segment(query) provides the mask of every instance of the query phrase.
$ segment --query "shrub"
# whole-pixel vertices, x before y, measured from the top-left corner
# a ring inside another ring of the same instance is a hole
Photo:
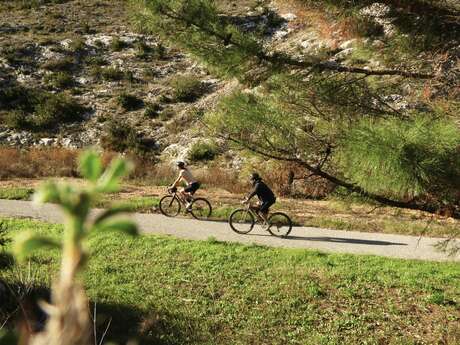
[[[134,110],[140,108],[143,104],[143,100],[134,95],[123,93],[119,95],[118,95],[116,101],[117,99],[117,102],[123,109],[127,111]]]
[[[139,134],[137,132],[133,127],[128,124],[122,124],[113,120],[107,123],[105,127],[105,133],[102,138],[101,144],[105,149],[109,149],[118,152],[130,152],[143,157],[151,157],[156,149],[156,142],[152,139],[146,138]]]
[[[171,108],[165,108],[159,115],[159,119],[162,121],[167,121],[174,117],[175,113],[173,109]]]
[[[109,81],[113,81],[122,80],[124,77],[124,72],[118,69],[113,67],[109,67],[101,70],[101,75],[103,79]]]
[[[117,52],[122,50],[123,49],[127,47],[127,43],[122,40],[121,40],[117,37],[115,38],[113,38],[110,44],[110,49],[113,51],[117,51]]]
[[[4,120],[6,125],[11,128],[16,129],[24,129],[29,127],[29,123],[28,116],[24,111],[20,110],[14,110],[9,112],[5,115],[5,116]]]
[[[176,76],[171,79],[169,83],[173,90],[173,96],[174,100],[181,102],[192,102],[201,97],[205,93],[205,89],[203,84],[200,79],[193,75],[184,75],[182,76]]]
[[[218,148],[216,144],[206,141],[196,141],[192,146],[189,153],[190,160],[195,161],[205,161],[214,159],[218,152]]]
[[[85,50],[86,44],[84,39],[80,37],[77,38],[71,41],[70,48],[73,52],[81,52]]]
[[[44,129],[55,126],[61,123],[65,123],[74,122],[82,120],[84,112],[87,110],[72,98],[63,94],[49,94],[44,97],[43,101],[37,105],[33,119],[33,126],[37,129]]]
[[[145,41],[141,40],[140,40],[135,43],[134,47],[136,51],[136,57],[140,58],[141,59],[145,59],[149,57],[152,53],[154,51],[151,46],[148,45]]]
[[[70,71],[74,66],[74,59],[70,57],[66,57],[61,59],[51,60],[43,64],[42,67],[43,68],[50,71]]]
[[[44,79],[45,83],[48,85],[58,89],[65,88],[72,86],[74,82],[72,76],[67,72],[57,72],[55,73],[47,74]]]
[[[161,109],[162,111],[162,107],[160,104],[156,103],[148,103],[146,107],[143,115],[149,118],[156,118],[159,116]]]
[[[91,56],[93,57],[89,57],[85,60],[88,65],[95,66],[100,66],[107,65],[107,61],[101,56]]]

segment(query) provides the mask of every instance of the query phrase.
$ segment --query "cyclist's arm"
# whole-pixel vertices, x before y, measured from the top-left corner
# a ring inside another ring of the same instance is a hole
[[[177,187],[179,184],[182,178],[182,174],[179,174],[178,178],[176,179],[172,186],[173,187]]]
[[[258,185],[256,185],[251,192],[245,199],[247,201],[248,201],[254,197],[257,193]]]

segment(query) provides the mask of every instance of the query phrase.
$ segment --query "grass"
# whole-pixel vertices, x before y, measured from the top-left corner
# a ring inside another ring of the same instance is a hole
[[[460,285],[460,268],[457,263],[434,263],[337,254],[325,254],[314,251],[280,249],[224,243],[212,239],[203,242],[180,240],[157,236],[143,236],[139,238],[126,238],[108,233],[91,235],[87,244],[91,254],[83,279],[92,303],[97,302],[99,336],[110,318],[112,322],[106,339],[124,343],[129,339],[137,338],[140,344],[397,344],[458,344],[460,337],[459,321]],[[39,253],[29,262],[36,286],[47,286],[57,270],[58,253],[47,250]],[[26,229],[57,236],[63,231],[61,226],[26,220],[10,220],[4,220],[11,236]],[[17,267],[0,271],[0,277],[14,287],[28,270],[28,263]]]
[[[31,197],[34,192],[34,188],[24,188],[12,187],[8,187],[6,188],[1,188],[0,191],[0,199],[15,200],[30,200]]]

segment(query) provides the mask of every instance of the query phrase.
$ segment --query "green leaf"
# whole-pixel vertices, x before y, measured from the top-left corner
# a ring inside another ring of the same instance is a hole
[[[35,235],[31,232],[23,232],[18,235],[15,240],[13,246],[13,252],[16,257],[20,260],[24,260],[29,256],[35,251],[42,248],[60,248],[59,244],[55,241],[49,238]]]
[[[58,188],[57,184],[51,181],[49,181],[40,186],[36,191],[33,196],[33,201],[38,204],[42,204],[48,202],[55,203],[59,202],[60,198],[59,188]]]
[[[95,227],[99,226],[102,222],[107,220],[112,217],[119,214],[124,213],[130,212],[130,210],[131,210],[129,205],[119,205],[107,210],[103,212],[98,216],[96,218],[94,222]]]
[[[90,150],[85,152],[80,156],[79,165],[79,169],[81,174],[87,179],[92,182],[96,182],[101,175],[103,170],[102,163],[100,158],[96,152]]]
[[[134,222],[127,220],[106,220],[108,221],[100,222],[97,227],[96,225],[94,230],[101,231],[113,231],[125,233],[125,234],[133,236],[137,236],[139,233],[137,226]]]
[[[98,184],[98,191],[103,192],[114,192],[119,189],[119,185],[121,178],[128,174],[132,168],[132,164],[125,160],[120,158],[112,161],[110,165],[104,173],[100,178]]]

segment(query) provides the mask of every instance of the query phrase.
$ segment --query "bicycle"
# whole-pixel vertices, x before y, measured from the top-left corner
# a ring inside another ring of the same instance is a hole
[[[292,222],[289,216],[282,212],[272,212],[267,219],[267,223],[258,213],[258,209],[254,206],[248,203],[246,207],[237,209],[232,212],[229,218],[229,224],[232,230],[239,234],[246,234],[252,231],[256,222],[266,227],[266,229],[271,235],[284,238],[288,236],[292,229]]]
[[[168,189],[168,194],[164,196],[160,199],[159,206],[160,210],[162,214],[168,217],[176,217],[180,212],[183,205],[185,207],[186,213],[190,213],[195,219],[200,220],[205,220],[210,217],[212,212],[212,208],[210,203],[207,199],[203,198],[193,198],[193,199],[189,208],[185,206],[186,202],[181,195],[177,193],[177,188]]]

